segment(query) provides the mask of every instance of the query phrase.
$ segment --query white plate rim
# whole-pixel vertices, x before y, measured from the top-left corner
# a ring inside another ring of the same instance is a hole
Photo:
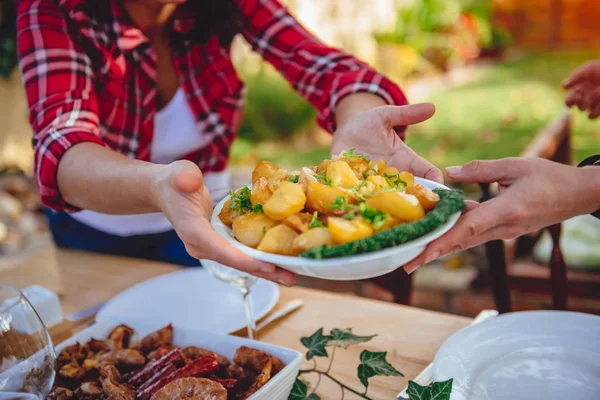
[[[448,348],[459,346],[463,342],[462,338],[477,330],[483,329],[488,324],[497,324],[506,321],[509,323],[512,321],[517,321],[529,318],[533,315],[536,316],[554,316],[558,314],[562,316],[571,316],[579,318],[584,318],[590,320],[596,320],[600,327],[600,316],[586,313],[572,311],[550,310],[526,310],[524,311],[512,312],[500,315],[487,321],[477,324],[465,327],[452,335],[441,345],[436,354],[432,363],[432,375],[435,380],[437,375],[448,376],[452,375],[445,370],[439,371],[440,358],[448,351]]]
[[[106,317],[102,316],[103,312],[116,301],[119,297],[127,295],[130,292],[137,290],[141,287],[151,282],[163,279],[167,276],[189,272],[195,270],[202,270],[209,276],[214,279],[207,270],[200,267],[190,267],[148,279],[135,284],[120,292],[105,303],[98,312],[95,317],[97,323],[112,319],[119,317],[110,315]],[[258,278],[272,288],[273,292],[263,311],[254,310],[255,315],[255,319],[257,322],[264,317],[275,308],[281,296],[279,285],[273,282]],[[231,334],[246,328],[246,323],[243,321],[239,328],[226,332],[212,332],[214,333]]]
[[[398,253],[399,252],[409,251],[428,244],[434,240],[440,237],[451,229],[456,223],[461,215],[461,211],[452,215],[445,224],[426,234],[418,238],[399,245],[377,251],[350,256],[322,259],[318,260],[295,256],[287,256],[268,253],[246,246],[234,238],[231,233],[231,229],[221,222],[218,216],[219,213],[230,196],[227,196],[215,206],[211,219],[211,224],[217,233],[223,237],[231,244],[235,247],[253,258],[278,265],[282,265],[298,267],[318,267],[337,266],[342,262],[346,264],[351,264],[374,260]],[[422,178],[415,177],[415,182],[422,184],[430,188],[440,188],[450,190],[450,188],[442,184]],[[248,183],[247,187],[253,187]]]

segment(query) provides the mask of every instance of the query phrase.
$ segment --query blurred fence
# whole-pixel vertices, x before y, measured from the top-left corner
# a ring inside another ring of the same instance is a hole
[[[512,33],[516,44],[527,47],[596,47],[600,45],[600,0],[495,0],[495,7],[497,16]]]

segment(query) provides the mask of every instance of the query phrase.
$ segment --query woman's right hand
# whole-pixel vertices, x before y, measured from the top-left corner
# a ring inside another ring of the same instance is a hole
[[[271,264],[256,260],[243,253],[231,245],[213,229],[210,223],[213,208],[211,196],[203,183],[203,177],[201,171],[194,163],[187,161],[176,161],[167,167],[164,174],[154,184],[152,190],[157,204],[172,224],[178,235],[184,243],[186,249],[190,255],[198,259],[209,259],[256,276],[290,286],[295,283],[295,275],[291,272],[280,269]]]

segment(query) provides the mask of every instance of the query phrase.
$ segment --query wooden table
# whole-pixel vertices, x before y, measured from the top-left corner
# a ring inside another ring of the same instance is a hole
[[[360,352],[365,349],[372,351],[388,351],[388,361],[403,373],[406,377],[386,377],[371,379],[368,395],[374,399],[395,399],[396,394],[431,361],[444,340],[470,322],[467,318],[355,297],[296,287],[290,288],[282,287],[280,305],[292,299],[299,298],[305,302],[304,307],[284,319],[272,324],[260,332],[260,340],[305,352],[299,338],[312,334],[322,326],[327,331],[333,328],[353,328],[354,333],[361,335],[379,334],[373,340],[363,345],[358,345],[337,352],[331,374],[347,385],[361,391],[362,387],[356,376]],[[155,262],[56,250],[50,248],[42,250],[30,258],[22,261],[18,267],[9,269],[0,269],[0,283],[13,284],[23,287],[32,284],[44,285],[45,270],[52,269],[60,279],[60,297],[64,313],[68,314],[109,299],[121,291],[140,281],[178,270],[174,266]],[[341,399],[339,386],[324,380],[319,387],[318,393],[324,399]],[[29,279],[24,279],[21,269],[28,271]],[[325,367],[325,359],[320,359],[319,365]],[[346,399],[359,398],[346,394]]]

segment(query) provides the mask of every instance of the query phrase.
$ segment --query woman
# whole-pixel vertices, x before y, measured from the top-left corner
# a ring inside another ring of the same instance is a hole
[[[254,260],[230,246],[212,230],[209,221],[212,210],[212,199],[224,196],[230,183],[227,168],[230,146],[237,132],[244,100],[244,87],[233,67],[229,53],[232,37],[239,32],[263,58],[275,66],[298,92],[318,109],[319,123],[334,135],[332,153],[354,147],[373,157],[384,158],[397,167],[439,181],[442,173],[407,148],[392,128],[422,122],[435,113],[432,104],[405,106],[407,100],[397,86],[362,62],[338,50],[325,46],[302,27],[277,0],[20,0],[18,12],[18,43],[21,69],[30,109],[30,120],[34,130],[35,171],[44,203],[58,212],[49,217],[56,242],[62,246],[197,265],[196,259],[209,259],[285,284],[294,284],[294,275],[266,263]]]

